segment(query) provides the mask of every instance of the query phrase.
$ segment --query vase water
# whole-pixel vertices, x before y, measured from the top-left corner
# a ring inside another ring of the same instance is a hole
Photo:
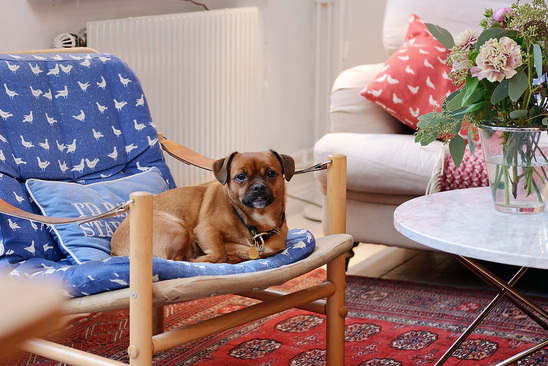
[[[484,126],[479,127],[482,148],[495,207],[499,212],[518,214],[533,214],[543,212],[548,198],[548,135],[546,130],[539,128],[515,128]]]

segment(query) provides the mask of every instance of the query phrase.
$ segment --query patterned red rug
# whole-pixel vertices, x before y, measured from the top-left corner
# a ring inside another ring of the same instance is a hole
[[[473,290],[434,286],[405,282],[356,277],[348,277],[347,302],[349,313],[346,322],[346,365],[379,366],[433,365],[493,296],[494,292],[489,290]],[[292,310],[193,343],[155,356],[155,365],[290,365],[299,366],[320,365],[325,363],[325,349],[324,317],[306,311]],[[493,365],[517,353],[546,338],[548,334],[504,299],[485,322],[445,365]],[[105,355],[113,359],[127,362],[128,327],[127,312],[121,311],[105,314],[99,313],[72,323],[55,339],[67,345]],[[166,327],[170,328],[180,324],[194,322],[249,305],[254,301],[236,296],[223,296],[215,298],[194,301],[168,307],[166,311]],[[323,280],[326,274],[322,269],[284,285],[281,290],[291,291]],[[8,365],[59,365],[59,363],[26,354]],[[548,350],[542,350],[516,364],[518,365],[548,365]],[[548,299],[538,298],[539,303],[546,308]]]

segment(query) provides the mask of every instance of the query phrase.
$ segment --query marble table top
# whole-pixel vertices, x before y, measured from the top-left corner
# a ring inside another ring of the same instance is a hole
[[[483,187],[442,192],[416,198],[402,204],[394,212],[394,224],[397,230],[407,237],[421,244],[446,252],[472,258],[507,264],[544,269],[548,269],[548,212],[531,215],[518,215],[501,213],[495,210],[489,187]]]

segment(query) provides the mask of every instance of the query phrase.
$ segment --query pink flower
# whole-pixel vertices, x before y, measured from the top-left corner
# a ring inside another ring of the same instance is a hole
[[[466,29],[466,30],[460,33],[456,36],[455,42],[455,46],[459,48],[461,48],[468,51],[472,48],[477,41],[478,36],[476,32],[475,31],[470,29]]]
[[[511,8],[507,7],[504,7],[497,10],[493,13],[493,20],[499,22],[500,24],[504,26],[506,25],[504,21],[505,16],[511,15],[513,14],[513,10]]]
[[[481,46],[479,54],[476,59],[476,66],[470,69],[472,76],[476,77],[480,80],[486,78],[491,82],[499,82],[506,78],[507,80],[516,74],[516,68],[522,64],[521,53],[520,46],[513,40],[507,37],[502,37],[500,41],[494,38],[490,39]]]

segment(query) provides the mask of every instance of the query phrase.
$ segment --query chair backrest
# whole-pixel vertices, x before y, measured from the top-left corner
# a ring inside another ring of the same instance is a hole
[[[87,184],[116,179],[138,173],[146,167],[157,167],[170,188],[175,186],[172,176],[164,162],[156,130],[141,86],[136,76],[128,66],[115,56],[104,54],[87,54],[47,53],[34,55],[14,54],[0,54],[0,198],[26,211],[40,213],[24,186],[25,181],[31,178]],[[14,263],[37,257],[57,261],[63,257],[48,230],[42,225],[0,214],[0,263]]]

